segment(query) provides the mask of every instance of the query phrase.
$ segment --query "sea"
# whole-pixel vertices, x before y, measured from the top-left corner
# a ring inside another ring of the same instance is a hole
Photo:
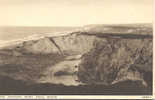
[[[2,47],[6,45],[10,44],[14,42],[14,43],[18,41],[26,40],[35,39],[33,38],[38,38],[46,36],[47,36],[51,35],[49,36],[61,35],[68,32],[68,33],[71,32],[75,31],[80,29],[80,27],[36,27],[32,26],[34,27],[22,26],[4,26],[0,27],[0,47]]]

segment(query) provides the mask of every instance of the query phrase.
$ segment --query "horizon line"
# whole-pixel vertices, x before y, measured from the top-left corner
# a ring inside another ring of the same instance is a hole
[[[153,24],[153,22],[149,22],[143,23],[145,22],[141,23],[107,23],[103,24],[105,23],[101,24],[88,24],[82,25],[72,26],[67,25],[65,26],[66,25],[62,26],[55,25],[57,26],[50,25],[52,26],[46,25],[47,26],[42,25],[44,26],[38,25],[0,25],[0,27],[74,27],[72,28],[77,27],[82,27],[92,25],[130,25],[143,24]]]

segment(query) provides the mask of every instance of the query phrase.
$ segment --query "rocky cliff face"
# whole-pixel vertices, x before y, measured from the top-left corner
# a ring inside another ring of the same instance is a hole
[[[87,52],[92,48],[93,48],[93,44],[94,40],[98,37],[91,35],[93,36],[86,35],[81,32],[75,32],[75,33],[63,36],[52,37],[48,37],[33,41],[34,40],[28,41],[23,43],[20,47],[16,48],[17,49],[20,51],[23,51],[24,53],[41,54],[45,54],[58,53],[64,55],[72,55],[83,54]]]
[[[145,85],[146,85],[145,81],[143,78],[144,72],[150,71],[151,73],[152,69],[152,48],[153,44],[152,43],[152,39],[147,37],[144,39],[132,39],[114,38],[96,39],[94,43],[94,48],[92,49],[87,53],[83,55],[81,64],[79,68],[79,77],[81,81],[92,84],[103,84],[108,85],[123,81],[129,80],[136,81],[140,81]]]

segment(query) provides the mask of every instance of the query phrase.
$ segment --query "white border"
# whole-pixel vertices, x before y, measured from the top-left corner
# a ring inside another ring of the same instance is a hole
[[[149,95],[139,96],[131,96],[133,95],[127,96],[117,96],[119,95],[115,96],[107,95],[106,96],[98,95],[94,96],[96,95],[91,95],[87,96],[83,95],[62,95],[64,96],[60,95],[2,95],[1,94],[0,99],[153,99],[153,96]]]
[[[155,99],[155,91],[154,93],[155,89],[155,66],[154,68],[155,62],[155,52],[154,54],[155,48],[155,40],[153,37],[153,91],[153,95],[144,95],[140,96],[136,95],[135,96],[131,95],[103,95],[105,96],[101,95],[0,95],[0,99]],[[153,25],[153,36],[154,38],[155,36],[154,37],[155,34],[155,5],[154,7],[155,3],[155,0],[153,0],[153,15],[152,19]]]

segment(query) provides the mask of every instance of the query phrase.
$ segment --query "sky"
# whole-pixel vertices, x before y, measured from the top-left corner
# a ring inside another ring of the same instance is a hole
[[[153,4],[153,0],[0,0],[0,26],[81,26],[91,24],[119,24],[138,23],[151,23],[152,21]]]

